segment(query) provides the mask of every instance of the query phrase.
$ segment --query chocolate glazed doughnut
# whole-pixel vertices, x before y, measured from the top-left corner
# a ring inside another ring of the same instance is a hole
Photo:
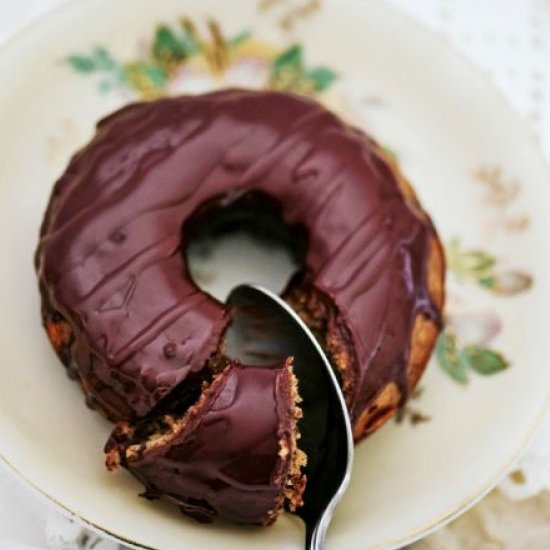
[[[229,90],[198,96],[186,96],[130,105],[99,121],[94,139],[74,157],[55,186],[42,227],[36,262],[43,304],[43,320],[54,347],[71,374],[79,379],[90,402],[112,420],[133,422],[148,417],[183,387],[197,386],[224,363],[223,336],[232,319],[226,306],[198,288],[188,271],[182,251],[197,225],[227,212],[238,218],[259,210],[276,220],[292,240],[306,243],[300,250],[302,269],[291,281],[283,295],[316,334],[341,378],[357,441],[372,432],[388,419],[416,385],[430,355],[440,327],[444,293],[444,257],[434,226],[397,168],[373,139],[347,124],[313,100],[284,93]]]

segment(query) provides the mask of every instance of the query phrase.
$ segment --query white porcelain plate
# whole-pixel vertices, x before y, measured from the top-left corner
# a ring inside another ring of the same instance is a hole
[[[439,40],[381,4],[356,0],[312,1],[209,0],[83,0],[69,4],[18,36],[0,52],[0,304],[0,455],[39,491],[98,529],[139,547],[161,549],[302,549],[303,529],[299,520],[287,514],[269,529],[245,529],[217,523],[208,527],[194,523],[167,506],[137,498],[140,487],[127,473],[111,476],[103,468],[102,450],[110,425],[84,406],[80,389],[66,378],[42,331],[33,257],[40,222],[53,182],[62,171],[71,153],[90,138],[95,120],[118,106],[141,97],[200,91],[231,85],[288,88],[314,95],[359,125],[367,127],[397,156],[448,246],[449,265],[448,329],[440,343],[440,363],[434,358],[422,382],[423,393],[412,400],[400,423],[391,422],[357,449],[352,482],[330,530],[327,547],[340,550],[361,550],[397,547],[413,540],[460,513],[491,488],[513,463],[545,410],[550,384],[545,345],[550,307],[550,257],[548,253],[550,181],[536,144],[518,117],[489,84]],[[244,276],[272,286],[286,269],[284,262],[263,263],[261,251],[241,253],[238,261],[220,252],[197,262],[197,278],[219,296]],[[235,266],[233,279],[216,271],[221,262]]]

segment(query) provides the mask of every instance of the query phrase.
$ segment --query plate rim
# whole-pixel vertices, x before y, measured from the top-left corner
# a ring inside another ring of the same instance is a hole
[[[348,3],[370,5],[386,13],[391,18],[401,19],[409,27],[444,50],[484,83],[485,88],[498,98],[501,108],[508,110],[522,130],[524,136],[529,142],[540,169],[550,188],[550,161],[546,158],[539,139],[517,107],[508,100],[503,92],[482,68],[478,66],[465,55],[444,35],[422,23],[403,10],[385,0],[346,0]],[[492,478],[470,496],[465,498],[457,505],[398,537],[389,538],[373,546],[366,547],[360,546],[357,550],[392,550],[411,544],[427,536],[457,518],[480,502],[499,482],[510,470],[540,429],[543,419],[550,411],[550,383],[541,409],[537,412],[522,439],[508,459]],[[77,520],[87,528],[117,543],[121,543],[135,550],[164,550],[160,547],[144,545],[94,523],[83,515],[72,510],[36,484],[23,473],[0,451],[0,463],[7,472],[40,499],[65,516]],[[91,0],[62,0],[46,12],[34,17],[0,43],[0,60],[12,50],[16,48],[20,40],[28,35],[36,28],[56,18],[63,10],[74,9]],[[325,0],[334,4],[336,0]]]

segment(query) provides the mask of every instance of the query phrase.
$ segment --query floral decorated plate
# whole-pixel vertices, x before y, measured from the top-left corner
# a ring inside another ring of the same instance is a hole
[[[446,244],[449,268],[447,326],[420,389],[401,414],[357,449],[352,485],[338,510],[328,538],[328,548],[358,550],[400,547],[451,519],[486,493],[509,469],[534,430],[549,398],[550,376],[546,355],[547,313],[550,309],[550,256],[548,252],[550,179],[534,141],[518,117],[487,82],[443,43],[380,3],[357,0],[241,0],[232,3],[219,0],[80,0],[67,5],[22,34],[0,52],[0,223],[1,275],[0,456],[36,489],[95,528],[135,547],[174,550],[183,548],[298,549],[303,547],[303,527],[298,519],[286,514],[270,529],[245,529],[218,523],[205,527],[180,516],[174,509],[136,497],[141,487],[128,475],[110,476],[103,467],[102,447],[111,426],[84,407],[80,389],[66,378],[40,327],[39,300],[32,260],[40,222],[53,183],[73,151],[88,140],[99,117],[130,101],[180,93],[194,93],[227,86],[286,89],[315,96],[356,124],[368,128],[398,159],[435,221]],[[289,271],[284,254],[268,254],[255,244],[236,239],[194,259],[196,279],[221,298],[233,284],[251,277],[276,289]],[[218,267],[232,248],[247,245],[247,260],[220,274]]]

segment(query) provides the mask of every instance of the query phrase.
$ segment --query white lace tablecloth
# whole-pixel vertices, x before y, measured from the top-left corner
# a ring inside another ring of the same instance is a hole
[[[520,111],[539,138],[546,157],[550,162],[550,0],[386,0],[444,37],[476,65],[489,75],[513,105]],[[455,522],[413,546],[415,550],[487,550],[508,549],[550,550],[550,414],[536,438],[516,466],[512,474],[503,480],[498,490],[494,491],[479,504]],[[103,541],[66,519],[13,478],[0,466],[0,550],[26,550],[39,549],[74,550],[78,549],[117,550],[120,546],[108,541]],[[0,0],[0,42],[8,38],[20,28],[65,0]]]

